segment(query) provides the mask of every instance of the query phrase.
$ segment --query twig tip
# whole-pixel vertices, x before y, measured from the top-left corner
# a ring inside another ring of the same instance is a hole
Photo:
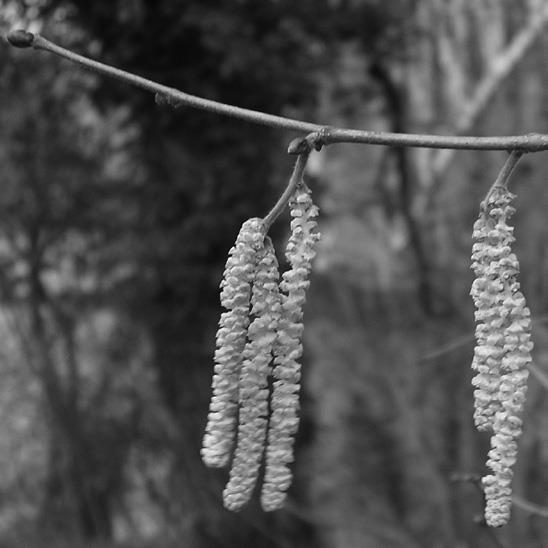
[[[34,41],[35,36],[33,33],[20,29],[10,31],[7,36],[7,40],[12,46],[20,48],[27,48],[32,46]]]

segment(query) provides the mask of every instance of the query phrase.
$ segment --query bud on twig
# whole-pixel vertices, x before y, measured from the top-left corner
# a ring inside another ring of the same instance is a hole
[[[8,41],[12,46],[20,48],[27,48],[32,46],[34,41],[34,34],[24,30],[18,29],[20,30],[15,30],[8,33],[7,38]]]

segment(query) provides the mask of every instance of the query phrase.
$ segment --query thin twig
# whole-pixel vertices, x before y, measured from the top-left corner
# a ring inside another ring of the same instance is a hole
[[[474,333],[470,332],[471,333],[455,338],[446,344],[439,347],[433,350],[428,353],[421,356],[419,361],[421,362],[433,360],[441,357],[452,352],[460,349],[469,346],[471,342],[475,340]]]
[[[532,362],[527,365],[528,369],[532,375],[537,381],[544,389],[548,390],[548,375],[541,370],[541,369]]]
[[[521,497],[517,495],[512,495],[512,501],[515,506],[520,509],[534,515],[545,518],[548,518],[548,507],[544,507],[526,500]]]
[[[514,150],[510,152],[510,153],[506,161],[500,171],[495,181],[487,193],[485,198],[482,203],[487,204],[488,199],[495,189],[502,188],[506,188],[511,175],[513,171],[523,154],[524,153],[520,151]]]
[[[531,152],[548,150],[548,134],[531,133],[526,135],[491,137],[428,135],[418,134],[379,132],[339,128],[331,128],[326,126],[247,109],[210,100],[185,93],[176,89],[159,84],[153,81],[87,58],[59,46],[39,35],[22,30],[17,30],[9,33],[7,37],[9,43],[16,47],[29,47],[50,52],[77,63],[91,70],[131,84],[154,93],[159,102],[166,102],[174,106],[184,105],[224,115],[275,128],[293,130],[309,133],[314,132],[321,134],[321,144],[344,143],[356,143],[382,145],[420,147],[441,149],[500,150]]]
[[[309,152],[307,151],[298,155],[291,177],[286,188],[270,212],[263,219],[266,231],[267,231],[287,205],[290,198],[293,194],[298,184],[303,178],[303,176],[309,154]]]
[[[225,104],[188,94],[171,87],[165,86],[148,79],[96,61],[75,53],[56,44],[39,35],[20,30],[9,32],[7,38],[9,43],[16,47],[29,47],[50,52],[81,65],[93,71],[133,85],[156,94],[158,102],[166,102],[174,106],[184,105],[269,126],[308,132],[321,131],[322,126],[299,121]]]
[[[524,153],[513,149],[510,154],[498,175],[493,185],[494,186],[502,187],[506,187],[510,177],[518,162]]]
[[[432,350],[428,353],[423,355],[419,358],[419,362],[436,359],[461,348],[467,347],[475,338],[474,333],[470,331],[469,333],[453,339],[447,343]],[[533,325],[541,325],[548,324],[548,315],[543,315],[539,317],[536,317],[533,321]],[[540,382],[548,389],[548,375],[546,375],[545,383]],[[532,373],[536,376],[531,367],[529,366]],[[544,375],[544,372],[539,374]]]

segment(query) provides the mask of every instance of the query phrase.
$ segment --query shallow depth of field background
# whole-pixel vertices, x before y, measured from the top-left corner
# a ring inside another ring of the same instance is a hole
[[[221,496],[227,473],[204,468],[198,453],[208,405],[216,325],[220,311],[217,289],[227,252],[245,218],[265,215],[283,188],[294,161],[284,153],[292,134],[188,109],[156,105],[152,95],[93,74],[44,52],[16,50],[0,43],[0,544],[5,547],[296,548],[480,548],[497,546],[488,532],[474,521],[482,510],[481,495],[472,484],[451,481],[455,473],[483,473],[489,438],[473,430],[470,364],[474,342],[469,263],[471,229],[480,201],[506,157],[502,152],[454,152],[338,144],[312,156],[307,179],[321,208],[321,241],[306,310],[302,418],[289,502],[283,511],[264,515],[256,499],[239,515],[223,510]],[[251,0],[204,2],[197,0],[0,0],[0,31],[25,27],[75,50],[193,94],[241,106],[332,125],[384,131],[488,135],[548,133],[548,32],[541,32],[504,81],[497,82],[484,104],[468,118],[476,92],[504,62],[507,49],[546,0]],[[537,376],[548,373],[548,153],[525,156],[511,184],[518,194],[515,224],[523,290],[533,314],[536,376],[532,376],[514,488],[518,498],[548,507],[548,398]],[[515,507],[510,525],[496,533],[509,547],[548,547],[548,518]],[[288,224],[286,215],[272,228],[282,266]]]

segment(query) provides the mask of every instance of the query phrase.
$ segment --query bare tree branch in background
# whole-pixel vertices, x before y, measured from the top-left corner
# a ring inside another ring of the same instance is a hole
[[[535,378],[542,387],[548,390],[548,375],[545,373],[537,366],[533,362],[527,366],[530,372]]]
[[[453,132],[457,135],[462,135],[470,131],[474,126],[478,118],[484,111],[495,94],[500,88],[503,82],[518,65],[539,36],[548,22],[548,5],[544,4],[535,11],[531,12],[528,24],[518,33],[507,47],[493,61],[489,70],[465,105],[462,113],[458,119]],[[432,158],[432,168],[434,185],[439,184],[441,177],[455,155],[455,149],[436,150]]]
[[[513,495],[512,500],[513,504],[518,508],[531,514],[544,518],[548,518],[548,507],[544,507],[528,501],[517,495]]]

